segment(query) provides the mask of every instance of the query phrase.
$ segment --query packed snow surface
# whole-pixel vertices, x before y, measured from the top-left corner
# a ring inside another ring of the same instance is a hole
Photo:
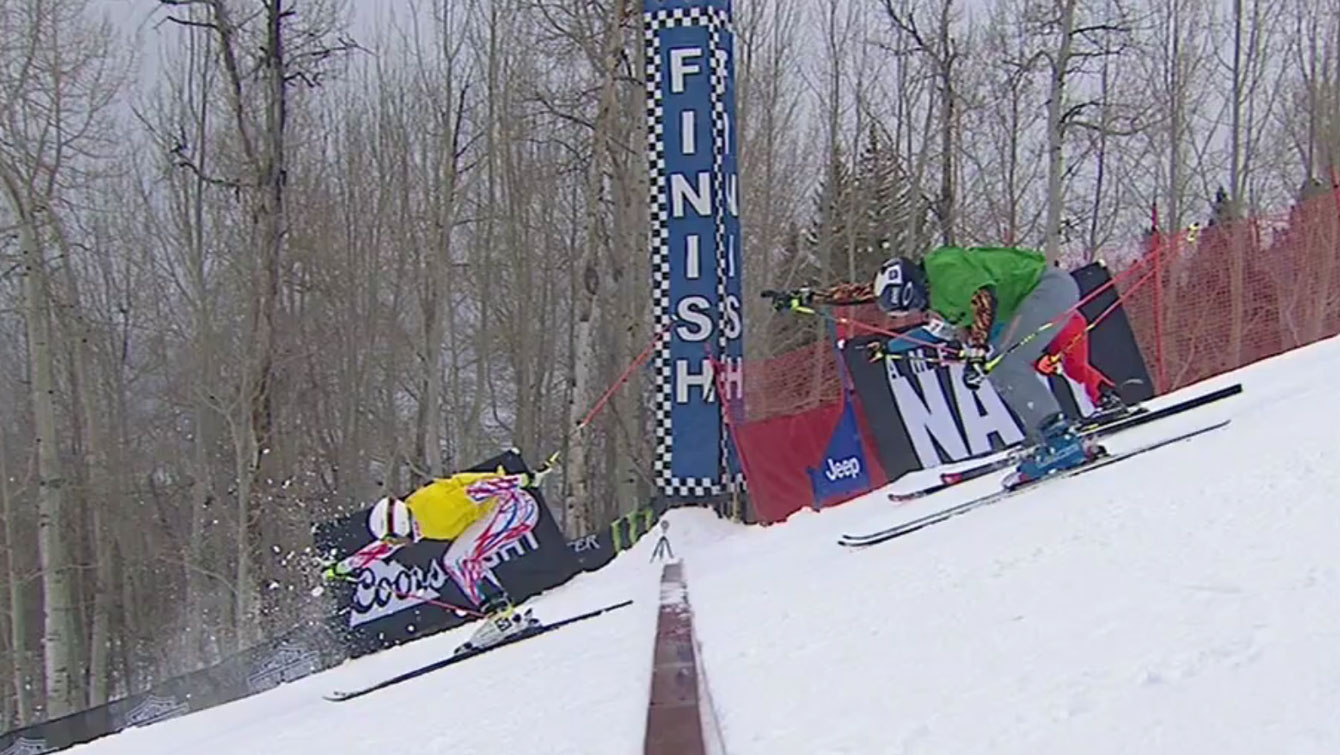
[[[919,516],[994,488],[994,477],[910,504],[894,505],[880,492],[822,512],[805,511],[768,528],[736,526],[700,509],[671,512],[670,540],[685,565],[707,684],[727,751],[733,755],[845,753],[1122,754],[1338,753],[1340,748],[1340,458],[1335,448],[1340,409],[1331,384],[1340,370],[1340,341],[1332,339],[1152,402],[1155,406],[1241,380],[1245,394],[1107,440],[1114,452],[1231,416],[1230,427],[1075,479],[1059,481],[888,543],[857,551],[839,547],[835,539]],[[631,597],[635,605],[348,703],[327,703],[321,694],[373,682],[444,656],[470,632],[466,627],[356,661],[238,702],[99,740],[73,750],[81,755],[179,753],[567,753],[628,755],[641,752],[659,588],[653,535],[609,565],[531,601],[538,616],[553,619]]]

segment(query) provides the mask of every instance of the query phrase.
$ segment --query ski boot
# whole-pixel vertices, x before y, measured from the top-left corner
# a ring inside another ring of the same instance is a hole
[[[1077,433],[1063,414],[1058,413],[1044,421],[1039,428],[1041,440],[1006,479],[1003,486],[1010,488],[1038,480],[1048,475],[1080,466],[1106,454],[1106,450],[1099,445],[1090,443]]]
[[[1121,420],[1139,413],[1138,409],[1127,405],[1116,390],[1111,385],[1104,385],[1100,390],[1100,396],[1093,413],[1080,420],[1081,429],[1090,429]]]
[[[485,615],[476,631],[467,642],[456,648],[456,654],[486,649],[514,636],[539,627],[541,623],[532,616],[532,609],[518,611],[504,593],[486,599],[481,607]]]

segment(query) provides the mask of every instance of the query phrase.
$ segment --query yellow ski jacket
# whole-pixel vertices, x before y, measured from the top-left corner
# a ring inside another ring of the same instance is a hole
[[[490,511],[497,502],[497,494],[503,490],[519,488],[527,484],[527,474],[509,475],[501,470],[494,472],[463,472],[431,482],[414,492],[406,499],[406,503],[418,525],[421,538],[435,540],[454,540],[472,524]],[[495,480],[493,484],[480,484]]]

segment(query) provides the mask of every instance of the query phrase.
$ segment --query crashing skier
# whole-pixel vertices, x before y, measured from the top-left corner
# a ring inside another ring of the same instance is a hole
[[[976,391],[990,374],[992,384],[1023,424],[1031,449],[1005,484],[1009,487],[1081,465],[1105,451],[1082,437],[1038,373],[1054,370],[1058,360],[1070,376],[1082,382],[1101,413],[1119,414],[1125,409],[1110,382],[1090,364],[1083,317],[1073,311],[1081,298],[1074,277],[1047,263],[1043,253],[1022,248],[942,246],[930,252],[922,262],[893,257],[880,268],[871,287],[847,284],[821,292],[807,291],[785,303],[794,308],[816,298],[834,306],[874,302],[889,315],[926,314],[925,332],[948,345],[942,348],[963,360],[965,384]],[[872,352],[875,359],[883,355],[884,343],[878,342]],[[1051,335],[1064,316],[1066,321],[1060,333]]]
[[[402,547],[424,540],[452,541],[443,558],[447,573],[486,617],[469,641],[457,649],[457,653],[490,646],[539,624],[529,611],[518,613],[504,587],[493,578],[485,562],[491,556],[528,535],[539,521],[539,501],[526,489],[538,487],[551,470],[553,459],[531,473],[507,474],[501,468],[495,472],[462,472],[428,483],[404,499],[392,495],[376,501],[369,515],[369,529],[375,540],[344,559],[326,567],[322,576],[332,580],[351,580],[356,573],[379,560],[386,559]]]

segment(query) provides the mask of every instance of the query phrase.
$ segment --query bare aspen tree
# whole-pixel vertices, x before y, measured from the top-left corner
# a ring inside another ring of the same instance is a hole
[[[821,178],[813,222],[809,224],[801,242],[806,248],[798,251],[793,267],[805,264],[810,269],[802,282],[826,284],[842,276],[854,277],[854,258],[844,253],[849,247],[849,229],[838,219],[848,217],[853,197],[850,184],[849,150],[844,150],[844,129],[847,119],[848,49],[855,36],[852,6],[838,0],[828,0],[813,7],[811,12],[822,18],[822,42],[824,55],[818,62],[815,78],[822,81],[822,89],[816,86],[815,103],[822,116],[820,131],[823,147],[819,174]],[[825,379],[825,362],[816,359],[809,365],[810,395],[817,395]],[[804,344],[824,339],[824,323],[817,319],[800,327]],[[795,269],[787,272],[788,279],[796,275]],[[788,349],[799,344],[787,344]]]
[[[853,20],[850,15],[851,7],[839,0],[827,0],[821,9],[824,18],[825,82],[820,98],[824,112],[825,144],[827,148],[824,175],[828,193],[823,201],[829,206],[825,209],[833,216],[844,214],[851,200],[851,193],[842,189],[848,158],[843,149],[843,132],[846,110],[847,49],[853,37]],[[843,256],[840,252],[845,246],[845,229],[835,222],[822,223],[816,240],[820,280],[829,281],[838,275],[854,276],[854,271],[837,267]],[[820,380],[820,365],[816,362],[814,380]]]
[[[61,294],[64,316],[57,318],[63,341],[67,349],[76,437],[77,486],[72,486],[84,505],[87,542],[92,546],[82,560],[92,562],[92,583],[84,591],[91,594],[92,616],[83,621],[88,634],[87,671],[87,705],[100,705],[107,700],[107,678],[109,663],[112,563],[114,548],[104,494],[110,489],[111,471],[108,454],[109,439],[104,422],[106,414],[99,387],[92,371],[98,337],[87,316],[76,269],[77,251],[68,231],[53,217],[52,237],[65,262],[61,267],[64,273]]]
[[[433,288],[427,297],[426,327],[427,351],[424,361],[424,422],[422,431],[426,471],[433,476],[441,475],[443,454],[441,404],[443,339],[443,310],[451,307],[453,287],[453,238],[458,220],[458,197],[465,146],[463,118],[470,81],[463,76],[458,63],[460,37],[455,16],[462,12],[448,5],[438,8],[435,3],[433,59],[436,71],[434,93],[440,105],[435,109],[434,132],[438,137],[433,185],[433,225],[437,235],[434,254],[430,256],[432,270],[429,277]]]
[[[798,35],[802,14],[798,0],[772,0],[738,6],[737,43],[739,50],[737,75],[741,214],[752,220],[741,227],[745,269],[759,272],[745,280],[749,288],[791,287],[797,283],[795,265],[784,266],[784,248],[791,231],[800,224],[801,177],[809,166],[799,138],[802,84],[792,63],[799,54]],[[745,316],[757,333],[769,332],[779,315],[758,296],[745,294]],[[755,358],[766,353],[767,343],[764,338],[752,337],[746,340],[747,357]]]
[[[1016,2],[996,2],[978,41],[982,48],[994,51],[994,56],[967,55],[963,64],[970,83],[965,85],[961,162],[965,169],[963,204],[974,215],[964,221],[965,232],[977,241],[1014,244],[1040,238],[1046,173],[1043,89],[1031,57],[1032,44],[1023,12]]]
[[[448,446],[460,452],[462,443],[477,432],[481,394],[473,394],[460,436],[448,441],[444,417],[444,369],[458,370],[458,353],[446,351],[448,334],[454,340],[460,337],[456,311],[461,294],[462,246],[457,240],[465,211],[469,124],[466,118],[474,82],[473,64],[466,58],[464,48],[475,3],[432,3],[430,9],[412,2],[411,17],[425,21],[399,31],[387,44],[406,51],[377,65],[381,122],[394,133],[402,157],[388,159],[388,169],[397,170],[393,183],[405,185],[394,201],[403,209],[403,221],[392,233],[405,235],[405,247],[413,250],[420,282],[417,363],[417,403],[410,463],[412,482],[443,475]],[[454,380],[448,393],[453,410],[461,405],[460,389]],[[475,354],[477,370],[487,365],[483,354]],[[478,347],[487,335],[481,331],[471,340]]]
[[[1079,0],[1054,0],[1026,11],[1029,25],[1039,37],[1040,46],[1030,60],[1041,60],[1047,76],[1046,164],[1047,168],[1046,219],[1044,225],[1044,248],[1049,261],[1059,260],[1063,230],[1062,223],[1067,197],[1066,145],[1072,129],[1110,130],[1110,126],[1099,126],[1089,115],[1089,111],[1110,106],[1099,98],[1082,96],[1081,84],[1083,79],[1094,74],[1092,67],[1095,61],[1120,54],[1125,49],[1132,30],[1123,7],[1113,2],[1102,8],[1093,8]]]
[[[41,239],[43,228],[39,207],[29,203],[33,197],[26,192],[19,176],[4,164],[0,169],[0,176],[10,208],[20,225],[20,254],[24,261],[24,318],[27,325],[34,423],[34,441],[38,450],[38,504],[39,566],[43,575],[46,708],[50,715],[61,715],[73,709],[71,645],[77,632],[74,613],[71,557],[64,539],[63,482],[56,414],[52,334],[46,257]]]
[[[1227,366],[1239,364],[1246,313],[1246,256],[1250,231],[1244,224],[1233,222],[1242,219],[1247,212],[1258,209],[1259,184],[1255,180],[1257,152],[1261,142],[1265,120],[1276,107],[1278,97],[1276,81],[1267,81],[1271,73],[1275,31],[1284,14],[1276,13],[1274,5],[1257,0],[1234,0],[1231,9],[1228,57],[1223,63],[1230,78],[1228,84],[1229,140],[1227,198],[1215,207],[1216,220],[1228,224],[1229,311],[1230,327],[1228,347],[1222,358]]]
[[[228,181],[243,196],[250,220],[248,245],[250,306],[247,317],[248,343],[234,409],[228,419],[233,439],[238,511],[236,526],[236,618],[240,643],[255,640],[261,614],[257,591],[259,547],[263,539],[263,498],[282,477],[274,450],[274,391],[281,345],[277,336],[288,222],[286,216],[287,153],[291,85],[317,83],[325,59],[352,46],[345,40],[331,41],[337,21],[319,0],[256,0],[239,4],[232,0],[158,0],[171,11],[167,18],[185,28],[204,28],[213,32],[227,100],[227,110],[239,154],[234,177]],[[196,8],[204,11],[203,17],[193,17],[182,12]],[[307,27],[300,25],[298,12],[306,10]],[[192,165],[189,156],[183,155],[183,164]]]
[[[187,517],[186,538],[174,551],[183,584],[179,661],[191,668],[219,652],[214,638],[225,625],[227,611],[218,610],[224,596],[233,592],[217,582],[218,573],[206,564],[210,537],[211,507],[221,503],[215,452],[220,434],[220,396],[226,395],[218,372],[228,360],[217,337],[215,292],[217,285],[210,240],[210,201],[223,177],[215,176],[214,123],[226,123],[217,102],[219,77],[214,34],[206,25],[208,10],[203,3],[178,9],[179,17],[192,23],[168,41],[155,110],[150,128],[157,147],[156,173],[162,174],[161,193],[144,186],[139,192],[138,215],[150,219],[157,243],[146,244],[150,261],[159,258],[186,318],[183,348],[190,374],[185,411],[190,425],[190,447],[182,452],[191,484],[186,499]],[[118,402],[125,402],[123,370],[117,369]],[[109,268],[103,273],[110,281],[116,276]],[[131,419],[117,412],[123,423]]]
[[[1281,53],[1287,48],[1288,14],[1279,12],[1278,5],[1261,0],[1234,0],[1228,17],[1225,44],[1218,45],[1220,66],[1229,79],[1225,82],[1228,122],[1228,192],[1234,215],[1259,211],[1266,196],[1279,199],[1278,195],[1268,195],[1266,186],[1258,176],[1257,159],[1265,138],[1266,128],[1281,104],[1283,76],[1287,69],[1288,56]]]
[[[114,35],[106,22],[97,20],[85,0],[55,0],[43,3],[0,3],[0,33],[12,43],[0,57],[0,72],[7,95],[0,108],[0,191],[17,226],[23,278],[24,318],[27,330],[31,396],[38,461],[38,541],[43,590],[46,714],[55,717],[71,711],[78,702],[78,608],[74,603],[77,588],[66,522],[70,519],[67,472],[61,456],[56,375],[57,334],[49,300],[53,290],[47,250],[55,240],[65,192],[71,190],[98,157],[98,148],[104,145],[105,113],[118,88]]]
[[[213,169],[213,155],[209,148],[213,94],[218,76],[213,60],[214,39],[205,29],[191,28],[187,41],[187,60],[179,102],[184,123],[180,133],[189,133],[198,172],[174,176],[182,194],[177,217],[183,244],[185,276],[194,318],[192,346],[195,381],[191,404],[193,432],[190,457],[193,466],[189,534],[183,557],[185,562],[186,639],[192,648],[203,655],[209,643],[209,617],[215,613],[208,604],[209,572],[204,568],[205,530],[210,502],[219,499],[209,458],[216,427],[215,413],[208,399],[209,387],[216,382],[214,375],[215,352],[213,334],[216,327],[211,297],[205,205],[210,187],[207,177]],[[197,7],[189,9],[191,18],[203,15]]]
[[[955,143],[960,99],[957,89],[959,75],[956,69],[961,54],[959,41],[954,37],[953,27],[956,20],[953,0],[937,0],[924,15],[919,13],[922,9],[897,0],[881,0],[886,16],[898,34],[906,40],[906,44],[896,49],[902,54],[922,55],[927,61],[936,81],[936,104],[939,145],[939,191],[934,207],[939,223],[941,243],[951,245],[955,243],[957,192],[956,186],[958,150]],[[933,19],[929,27],[919,15]]]
[[[20,568],[17,552],[19,540],[18,513],[12,502],[12,492],[6,427],[0,426],[0,514],[3,518],[5,549],[5,573],[7,582],[8,632],[8,652],[10,660],[10,682],[13,688],[14,714],[17,724],[31,720],[33,713],[33,697],[25,679],[27,670],[26,651],[29,622],[28,604],[25,598],[23,587],[28,578]],[[9,418],[0,413],[4,420],[0,425],[8,425]]]
[[[605,297],[609,295],[609,283],[601,271],[603,252],[608,242],[608,221],[603,216],[602,207],[617,107],[617,75],[625,47],[625,35],[631,21],[637,19],[628,0],[612,0],[601,9],[600,19],[586,19],[585,28],[594,32],[587,49],[589,60],[595,70],[597,92],[596,109],[590,124],[591,156],[585,171],[585,205],[581,253],[573,270],[577,278],[572,356],[573,361],[572,390],[567,413],[567,427],[576,428],[598,393],[599,347],[597,336]],[[587,534],[594,527],[591,470],[588,455],[590,439],[588,435],[572,441],[564,468],[567,485],[565,505],[565,525],[569,535]],[[588,12],[595,12],[597,6],[591,5]]]
[[[1151,37],[1152,54],[1140,57],[1146,76],[1161,83],[1155,92],[1155,103],[1164,116],[1158,127],[1147,131],[1152,151],[1156,156],[1162,153],[1156,164],[1164,166],[1157,173],[1155,192],[1150,198],[1160,204],[1160,213],[1170,230],[1185,226],[1183,217],[1193,187],[1187,154],[1194,148],[1194,116],[1204,105],[1209,88],[1206,84],[1207,43],[1205,7],[1196,0],[1162,0],[1154,5],[1152,16],[1154,20]]]
[[[1288,81],[1291,98],[1280,119],[1285,125],[1279,132],[1280,142],[1289,144],[1302,168],[1302,184],[1308,184],[1324,170],[1319,147],[1323,83],[1318,79],[1323,76],[1330,56],[1328,30],[1323,27],[1320,10],[1315,0],[1296,0],[1293,4],[1292,33],[1288,39],[1287,48],[1294,67],[1293,78]]]
[[[248,32],[240,26],[252,18],[251,9],[238,9],[225,0],[159,0],[169,7],[203,11],[202,16],[170,15],[182,27],[207,29],[215,33],[228,99],[229,119],[234,126],[243,164],[233,184],[244,190],[252,213],[252,307],[247,320],[251,345],[238,389],[239,408],[228,417],[234,441],[237,499],[235,568],[237,637],[240,647],[255,638],[259,620],[254,571],[259,513],[253,498],[270,438],[272,411],[270,391],[275,357],[275,325],[279,296],[279,278],[284,238],[284,156],[287,107],[285,0],[261,0],[263,30],[258,35],[262,41],[254,48],[240,37]],[[242,71],[254,68],[260,72],[258,92],[253,93],[250,79]],[[253,48],[259,60],[248,61]]]

